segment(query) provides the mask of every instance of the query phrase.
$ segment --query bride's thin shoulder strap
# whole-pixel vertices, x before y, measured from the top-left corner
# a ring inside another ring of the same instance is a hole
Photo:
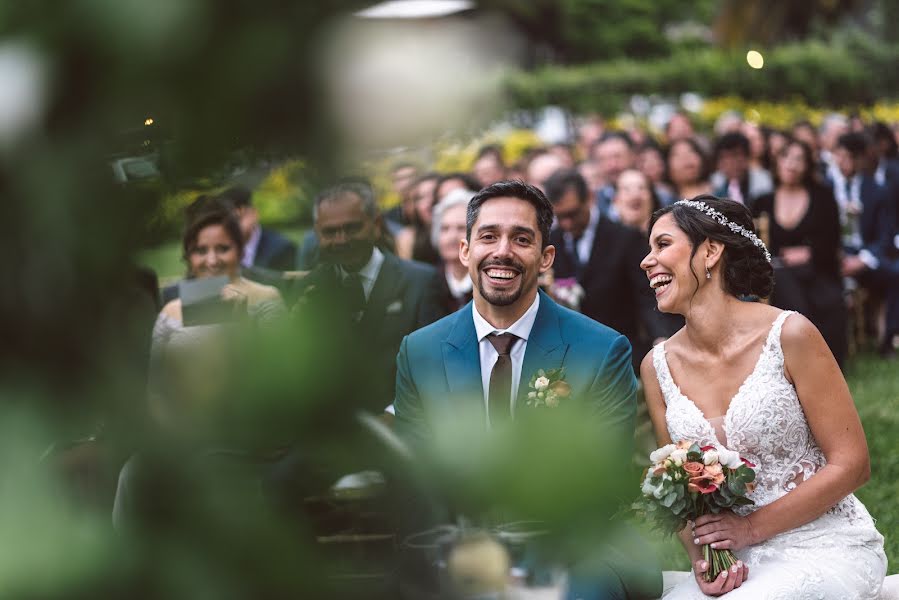
[[[668,403],[669,389],[673,384],[665,355],[664,341],[656,345],[653,349],[653,364],[660,387],[662,391],[662,396],[667,406]]]
[[[774,350],[781,359],[783,358],[783,354],[781,342],[781,332],[784,322],[791,315],[796,312],[787,310],[780,313],[773,323],[768,336],[767,345]]]

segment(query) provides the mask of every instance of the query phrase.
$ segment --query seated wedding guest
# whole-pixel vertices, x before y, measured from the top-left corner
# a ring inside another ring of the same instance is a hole
[[[757,198],[752,210],[756,216],[764,214],[768,216],[769,251],[776,260],[774,264],[775,287],[770,299],[773,306],[802,313],[818,328],[836,360],[842,367],[847,351],[847,316],[839,264],[841,248],[839,214],[832,192],[817,181],[811,150],[801,142],[790,137],[780,154],[775,157],[775,191]]]
[[[234,186],[221,193],[220,197],[231,203],[236,211],[244,242],[244,249],[240,264],[245,267],[259,267],[275,271],[293,271],[296,267],[297,245],[273,229],[260,227],[258,210],[252,204],[252,192],[243,186]]]
[[[466,228],[466,213],[469,200],[476,194],[469,190],[454,190],[448,194],[434,207],[432,229],[432,242],[441,257],[443,276],[441,289],[444,307],[447,313],[454,312],[472,300],[472,283],[467,269],[461,262],[459,256],[460,241],[465,238]]]
[[[894,189],[899,189],[899,147],[891,129],[885,124],[881,122],[875,122],[870,126],[869,134],[873,141],[872,146],[876,156],[876,165],[873,179],[880,185],[890,184]]]
[[[418,167],[410,163],[402,162],[394,166],[391,173],[392,190],[400,200],[397,205],[384,212],[385,226],[392,235],[396,235],[402,228],[411,224],[414,218],[414,201],[411,195],[416,181],[421,180],[418,176]]]
[[[591,115],[577,125],[576,145],[577,155],[581,160],[589,160],[591,150],[595,144],[602,136],[605,132],[605,124],[602,118],[596,115]]]
[[[414,164],[407,162],[400,162],[394,166],[391,172],[391,181],[393,190],[398,196],[402,197],[411,187],[418,177],[419,173],[418,167]]]
[[[774,188],[770,172],[753,163],[751,142],[743,133],[733,132],[721,136],[715,143],[714,155],[718,171],[712,175],[712,183],[716,196],[725,197],[751,207],[754,200],[759,196],[770,193]]]
[[[767,139],[767,163],[763,166],[773,173],[775,167],[776,157],[780,154],[790,137],[790,135],[783,131],[778,129],[773,129],[769,128],[766,133]]]
[[[856,283],[866,288],[877,296],[884,296],[886,301],[886,321],[890,324],[899,320],[899,275],[890,256],[894,246],[897,205],[898,200],[894,188],[888,183],[879,186],[873,176],[864,171],[869,168],[868,138],[862,133],[847,133],[840,137],[833,152],[833,158],[843,184],[834,183],[834,193],[841,210],[841,222],[843,226],[843,247],[842,274],[848,278],[847,282],[850,286]],[[882,352],[889,353],[892,348],[892,333],[884,331],[880,346]]]
[[[478,182],[469,174],[461,172],[453,172],[441,175],[437,183],[431,203],[432,207],[452,191],[456,189],[463,189],[467,190],[480,189]]]
[[[574,153],[574,149],[572,145],[564,142],[558,142],[552,144],[547,147],[548,152],[557,156],[562,160],[563,168],[568,169],[573,168],[576,163]]]
[[[479,150],[472,168],[472,174],[482,188],[498,181],[506,180],[506,167],[503,160],[502,149],[499,145],[491,144],[483,147]]]
[[[247,215],[247,211],[256,212],[253,207],[238,209],[235,204],[235,197],[243,196],[246,188],[233,188],[220,195],[200,195],[184,210],[186,222],[191,222],[195,219],[196,215],[221,211],[230,212],[241,227],[248,221],[252,222],[255,218]],[[242,258],[240,269],[240,274],[243,279],[254,282],[263,286],[274,287],[283,294],[284,289],[289,286],[289,282],[283,277],[283,272],[278,270],[257,265],[246,265]],[[164,287],[161,291],[161,301],[164,306],[180,296],[180,283],[175,283]],[[263,244],[261,236],[258,243],[263,249],[263,255],[268,254],[270,249],[274,247],[284,247],[280,241],[273,242],[270,240],[281,238],[280,234],[272,232],[275,236],[265,235],[267,241]],[[189,268],[184,280],[195,279],[195,275]],[[241,228],[242,244],[247,242],[246,231]],[[289,242],[292,248],[293,256],[292,260],[296,258],[296,246]],[[238,199],[238,203],[246,201]]]
[[[685,138],[673,142],[668,149],[666,159],[666,167],[668,178],[668,182],[672,187],[676,198],[681,199],[711,192],[711,186],[708,180],[710,173],[707,156],[699,144],[694,138]]]
[[[407,260],[415,260],[431,264],[435,264],[437,257],[430,243],[430,234],[432,215],[432,209],[438,184],[442,176],[436,173],[428,173],[419,178],[409,187],[408,194],[414,209],[408,226],[404,227],[396,236],[396,253],[398,257]]]
[[[308,271],[314,269],[319,263],[319,240],[314,228],[307,231],[304,236],[297,261],[297,269],[301,271]],[[385,219],[381,218],[379,221],[376,245],[381,251],[396,254],[396,243],[393,235],[385,224]],[[342,180],[341,184],[355,189],[358,193],[366,198],[366,202],[370,201],[376,205],[375,192],[368,179],[355,177]]]
[[[586,184],[576,170],[559,171],[547,181],[547,197],[552,205],[557,225],[550,233],[550,243],[557,249],[553,269],[555,279],[575,278],[586,293],[580,304],[580,311],[587,316],[625,335],[634,348],[648,349],[653,340],[666,337],[675,330],[667,326],[656,309],[651,292],[639,267],[639,262],[646,250],[646,239],[638,232],[601,215],[587,193]]]
[[[666,594],[666,600],[689,600],[714,596],[745,600],[809,597],[820,598],[879,598],[887,566],[883,539],[866,507],[852,494],[870,478],[870,463],[864,431],[843,375],[816,327],[805,316],[741,298],[769,296],[775,281],[769,252],[754,231],[752,216],[744,205],[710,196],[700,196],[662,209],[654,215],[650,236],[651,250],[641,265],[655,290],[659,310],[684,315],[686,326],[646,355],[641,366],[646,402],[659,446],[680,443],[710,446],[739,465],[742,456],[755,471],[754,487],[746,494],[753,504],[698,517],[679,533],[694,573]],[[734,552],[738,562],[707,583],[701,575],[712,567],[702,553],[702,544]]]
[[[343,360],[348,360],[347,353],[354,357],[359,379],[367,385],[365,397],[347,398],[344,407],[351,415],[353,406],[379,413],[392,402],[396,354],[403,336],[447,314],[440,302],[438,273],[432,266],[401,259],[377,247],[381,217],[373,197],[357,185],[339,184],[320,193],[315,201],[313,214],[315,231],[321,244],[319,265],[298,283],[297,318],[327,332],[330,344],[341,351]]]
[[[588,191],[591,197],[597,197],[597,195],[604,185],[604,182],[600,174],[598,167],[594,161],[588,160],[580,161],[576,166],[576,170],[584,179],[588,187]]]
[[[679,111],[674,113],[665,125],[664,134],[668,145],[680,139],[693,138],[696,134],[693,125],[688,115],[683,112]]]
[[[564,168],[564,161],[558,156],[547,151],[543,150],[531,158],[527,165],[526,174],[526,182],[531,185],[543,191],[546,181],[554,174]]]
[[[285,314],[284,304],[276,288],[255,283],[241,276],[241,257],[244,246],[240,227],[232,212],[221,204],[207,203],[190,212],[182,241],[183,257],[188,266],[189,278],[197,280],[221,276],[227,277],[228,281],[220,293],[222,299],[232,303],[233,320],[239,320],[243,315],[256,322],[270,322]],[[232,318],[215,319],[210,323],[193,325],[185,319],[185,309],[180,297],[167,303],[159,314],[153,332],[149,380],[151,411],[158,421],[168,423],[178,420],[172,415],[182,409],[184,398],[172,397],[173,388],[169,384],[173,371],[180,371],[176,353],[185,349],[189,352],[193,345],[228,330],[221,325],[231,322]]]
[[[746,137],[749,142],[750,149],[749,154],[749,165],[750,169],[758,169],[767,170],[768,158],[768,141],[766,132],[758,123],[747,121],[742,124],[740,132]]]
[[[635,167],[636,159],[633,142],[626,133],[613,131],[605,134],[594,147],[591,156],[597,164],[605,184],[595,199],[601,214],[607,215],[610,207],[618,177],[622,172]]]
[[[661,148],[652,141],[648,141],[637,149],[635,167],[649,178],[661,205],[666,206],[675,200],[672,187],[666,181],[666,169],[665,156]]]
[[[648,224],[653,213],[661,206],[649,179],[644,173],[635,169],[629,169],[620,174],[615,191],[610,212],[615,214],[619,223],[636,230],[645,236],[648,232]]]

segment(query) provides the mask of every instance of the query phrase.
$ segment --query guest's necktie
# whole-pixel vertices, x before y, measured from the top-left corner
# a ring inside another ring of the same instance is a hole
[[[519,338],[512,334],[506,333],[504,334],[489,334],[487,338],[496,350],[498,354],[498,358],[492,369],[489,382],[488,405],[488,412],[491,425],[496,426],[508,420],[511,415],[512,364],[510,353],[513,346]]]
[[[575,272],[576,279],[580,280],[583,270],[584,265],[580,258],[580,255],[578,249],[578,244],[582,236],[576,237],[569,235],[566,238],[566,249],[571,257]]]
[[[348,273],[344,278],[342,282],[342,286],[347,308],[354,320],[358,321],[365,306],[365,298],[364,289],[362,284],[361,277],[358,273]]]

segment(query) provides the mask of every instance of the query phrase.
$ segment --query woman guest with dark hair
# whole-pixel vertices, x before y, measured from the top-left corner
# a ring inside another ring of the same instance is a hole
[[[755,470],[755,487],[747,494],[753,504],[702,516],[682,529],[681,539],[693,565],[693,575],[668,592],[666,600],[689,600],[714,596],[750,600],[793,597],[840,598],[878,598],[887,567],[883,539],[866,508],[852,493],[870,478],[870,463],[864,431],[843,375],[816,327],[802,315],[740,298],[769,296],[775,280],[769,251],[756,234],[749,209],[738,203],[708,195],[678,202],[655,213],[651,224],[650,251],[641,264],[655,293],[659,311],[684,315],[686,326],[646,355],[640,367],[647,406],[660,447],[675,443],[710,445],[729,460],[747,459]],[[701,546],[733,551],[739,562],[708,583],[701,576],[709,567]]]
[[[436,190],[441,177],[438,173],[427,173],[416,180],[409,188],[407,192],[413,207],[410,223],[395,235],[397,257],[408,260],[416,260],[433,264],[437,258],[430,244],[430,236],[432,216],[432,212]]]
[[[709,160],[700,144],[694,138],[683,138],[672,142],[667,151],[666,162],[668,180],[672,187],[676,198],[687,198],[702,194],[707,194],[711,192],[711,185],[709,181],[710,171]]]
[[[775,159],[775,192],[758,197],[753,207],[756,216],[766,215],[769,223],[769,249],[774,258],[776,286],[770,302],[779,308],[798,311],[807,317],[820,331],[838,363],[842,366],[847,350],[847,316],[839,267],[840,227],[838,207],[830,189],[817,183],[811,151],[807,145],[790,137]]]
[[[285,314],[284,305],[277,288],[256,283],[240,276],[240,264],[243,244],[240,227],[230,207],[213,199],[202,198],[187,211],[188,222],[182,240],[183,256],[188,268],[188,281],[223,276],[229,280],[219,293],[222,300],[232,303],[231,315],[236,321],[243,315],[257,321],[269,321]],[[185,398],[181,386],[172,383],[181,379],[176,374],[190,367],[201,354],[208,358],[213,352],[200,351],[199,344],[205,350],[211,345],[203,343],[228,328],[222,325],[230,320],[224,317],[220,322],[193,325],[185,320],[181,297],[167,303],[158,316],[153,332],[149,380],[151,410],[159,421],[173,422],[172,413],[178,411]]]

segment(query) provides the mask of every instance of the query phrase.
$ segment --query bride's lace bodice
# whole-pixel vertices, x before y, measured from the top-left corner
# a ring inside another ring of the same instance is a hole
[[[826,465],[826,459],[811,431],[795,388],[786,378],[780,334],[784,322],[793,312],[781,312],[773,323],[755,367],[731,400],[716,436],[716,428],[693,402],[683,394],[671,375],[663,341],[653,349],[653,362],[666,406],[666,422],[671,441],[690,440],[704,445],[725,446],[756,465],[756,489],[748,495],[755,504],[737,509],[743,515],[779,499],[813,476]],[[866,509],[853,495],[849,495],[816,520],[776,536],[757,546],[750,546],[737,555],[751,565],[767,557],[782,560],[801,558],[814,562],[810,554],[815,547],[864,547],[882,558],[882,537],[878,534]],[[860,575],[867,576],[869,582],[877,578],[878,561],[863,560]]]

